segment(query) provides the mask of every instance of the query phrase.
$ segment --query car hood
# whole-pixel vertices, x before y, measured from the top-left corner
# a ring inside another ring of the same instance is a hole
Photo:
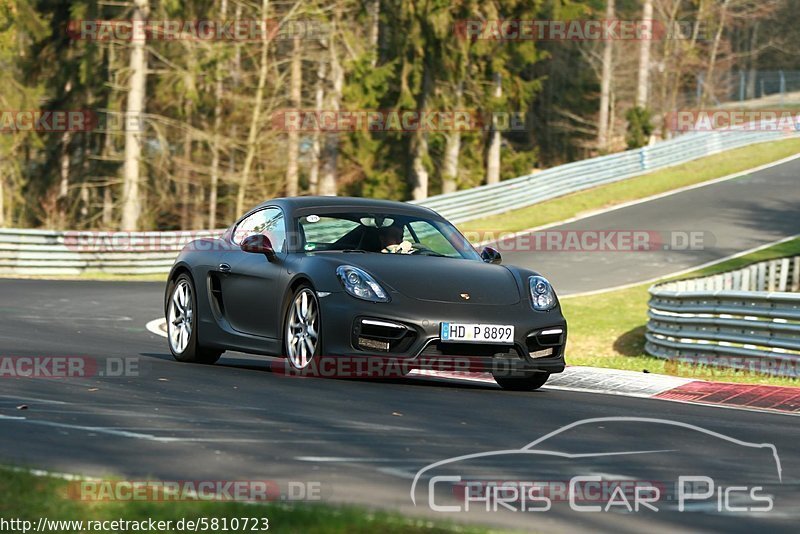
[[[392,254],[322,253],[316,257],[324,257],[338,265],[347,264],[359,267],[373,275],[381,284],[410,298],[424,301],[497,305],[511,305],[519,302],[520,294],[515,277],[506,267],[469,260],[418,255],[400,256]]]

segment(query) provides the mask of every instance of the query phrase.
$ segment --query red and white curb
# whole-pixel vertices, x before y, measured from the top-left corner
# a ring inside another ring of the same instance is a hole
[[[552,375],[543,389],[565,390],[589,393],[606,394],[748,410],[753,410],[792,415],[800,415],[800,387],[789,387],[713,382],[650,373],[580,366],[568,366],[563,373]],[[495,385],[494,379],[487,373],[423,370],[412,370],[407,377],[451,381],[461,381]],[[147,330],[162,337],[167,337],[165,320],[161,317],[146,324]]]
[[[704,381],[658,374],[590,367],[575,366],[566,368],[563,373],[552,375],[543,389],[553,389],[663,400],[676,402],[796,415],[800,415],[800,388]],[[413,371],[410,375],[485,383],[495,383],[491,375],[484,373],[467,373],[427,371]]]

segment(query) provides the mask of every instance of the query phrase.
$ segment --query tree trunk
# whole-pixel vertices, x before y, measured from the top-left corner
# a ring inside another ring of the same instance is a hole
[[[380,0],[370,0],[367,6],[367,10],[370,23],[368,41],[371,52],[370,62],[372,67],[375,67],[380,53],[378,45],[379,43],[380,16]]]
[[[139,189],[140,173],[140,161],[143,133],[143,111],[145,104],[146,76],[147,62],[145,46],[146,35],[142,24],[134,24],[131,42],[131,52],[129,64],[130,74],[125,121],[125,145],[123,170],[122,214],[121,227],[123,231],[134,231],[138,229],[141,212],[141,202]],[[145,20],[149,12],[148,0],[134,0],[132,20]]]
[[[223,70],[218,62],[216,68],[214,95],[213,126],[213,134],[211,151],[210,185],[209,190],[208,213],[208,229],[216,229],[216,224],[219,180],[220,152],[220,133],[222,114],[222,94],[223,90],[222,77]],[[227,12],[227,0],[222,0],[220,7],[220,20],[225,20]]]
[[[649,74],[650,68],[650,50],[652,38],[645,38],[640,41],[639,46],[639,58],[636,101],[636,105],[642,108],[646,108],[648,104]],[[653,0],[644,0],[643,13],[642,19],[648,24],[651,29],[651,36],[654,29],[652,17],[653,15]]]
[[[268,52],[270,40],[268,36],[264,36],[262,43],[260,63],[260,68],[256,98],[250,125],[247,141],[247,149],[239,184],[236,205],[236,213],[241,214],[244,209],[246,191],[250,173],[255,156],[256,146],[256,140],[262,105],[267,73],[268,73]],[[262,0],[262,19],[267,20],[267,16],[269,5],[269,0]]]
[[[113,219],[113,202],[111,188],[109,184],[106,184],[103,189],[103,193],[102,214],[101,218],[104,230],[110,230]]]
[[[59,160],[59,185],[57,197],[57,220],[56,224],[62,228],[67,222],[69,183],[71,159],[70,154],[70,145],[72,137],[71,131],[62,133]]]
[[[286,190],[286,196],[297,196],[299,187],[299,168],[298,164],[299,154],[299,133],[296,129],[292,129],[288,132],[287,149]],[[302,68],[300,40],[299,35],[294,37],[290,72],[290,106],[296,110],[301,108],[302,86]]]
[[[758,53],[757,49],[758,43],[758,37],[759,23],[757,20],[753,25],[749,48],[749,62],[748,77],[746,85],[746,99],[754,99],[756,96],[756,85],[758,58]]]
[[[494,116],[492,122],[492,126],[490,136],[490,144],[487,152],[486,181],[487,184],[494,184],[500,182],[500,170],[501,160],[500,156],[501,150],[501,133],[496,127]],[[495,88],[494,97],[498,99],[502,97],[502,80],[500,74],[495,74]]]
[[[313,140],[311,154],[311,160],[309,174],[309,192],[314,195],[318,194],[319,184],[319,173],[321,145],[319,131],[313,131]],[[326,64],[324,60],[320,59],[317,72],[317,80],[315,94],[315,110],[318,115],[322,111],[325,96],[324,85],[326,74]]]
[[[442,193],[450,193],[456,191],[458,187],[458,179],[459,163],[461,140],[461,132],[456,129],[446,134],[446,139],[443,170],[442,173]],[[455,109],[461,110],[463,106],[463,79],[459,79],[454,91],[455,95]]]
[[[337,177],[339,132],[327,132],[324,137],[324,144],[321,155],[321,174],[318,194],[322,195],[333,196],[337,195]],[[340,63],[333,37],[330,42],[330,54],[332,87],[328,94],[326,110],[336,113],[340,110],[344,78],[344,72]]]
[[[412,135],[410,146],[410,151],[412,159],[410,171],[410,180],[412,199],[421,200],[428,198],[429,175],[425,165],[425,160],[428,156],[428,133],[421,128],[417,128]],[[421,118],[426,111],[428,104],[428,98],[432,90],[433,83],[431,69],[429,65],[429,60],[425,57],[423,67],[423,74],[422,87],[417,100],[417,112]]]
[[[610,39],[605,41],[603,46],[600,107],[599,113],[597,145],[599,150],[603,151],[607,150],[608,142],[609,106],[612,71],[612,66],[613,40]],[[614,19],[615,13],[615,0],[607,0],[605,19],[610,21]]]
[[[6,220],[5,219],[5,207],[4,196],[5,174],[0,170],[0,227],[5,227]]]

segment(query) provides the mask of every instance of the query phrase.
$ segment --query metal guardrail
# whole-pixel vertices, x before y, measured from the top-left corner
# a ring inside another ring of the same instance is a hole
[[[600,185],[611,183],[727,150],[753,144],[796,136],[799,132],[765,131],[742,131],[692,132],[673,139],[642,148],[570,163],[499,183],[432,197],[415,203],[435,210],[453,222],[458,223],[502,213]]]
[[[185,244],[194,239],[219,233],[209,231],[175,232],[65,232],[38,230],[0,229],[0,275],[53,275],[66,276],[92,272],[130,275],[167,273],[172,265],[177,254]]]
[[[800,256],[757,263],[741,269],[708,277],[662,283],[651,287],[645,350],[650,354],[657,357],[707,365],[731,367],[784,376],[800,376],[800,288]]]
[[[604,184],[610,183],[733,148],[779,139],[798,134],[779,131],[731,131],[725,132],[695,132],[648,147],[571,163],[499,183],[432,197],[415,203],[434,209],[450,220],[457,223],[504,212]],[[33,230],[0,229],[0,275],[75,275],[91,271],[118,274],[145,274],[166,273],[178,252],[187,241],[211,232],[144,232],[124,233],[64,232]],[[131,246],[119,246],[115,239],[128,241]],[[111,244],[100,247],[104,240]],[[159,246],[151,246],[155,239]]]

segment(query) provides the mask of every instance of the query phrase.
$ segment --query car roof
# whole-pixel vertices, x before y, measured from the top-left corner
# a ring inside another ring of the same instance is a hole
[[[300,196],[296,197],[286,197],[269,200],[262,203],[254,209],[269,206],[279,206],[292,217],[296,212],[324,208],[347,209],[370,211],[368,210],[386,210],[395,213],[438,218],[442,218],[439,214],[429,208],[403,202],[357,197],[323,196]]]

